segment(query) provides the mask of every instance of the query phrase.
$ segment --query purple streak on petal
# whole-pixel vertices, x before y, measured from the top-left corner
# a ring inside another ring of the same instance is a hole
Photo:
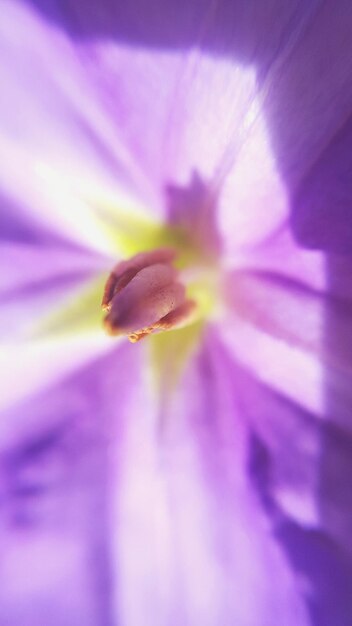
[[[0,303],[1,307],[0,320],[0,336],[7,341],[12,337],[19,338],[26,329],[32,329],[35,321],[56,312],[60,306],[64,306],[70,297],[74,299],[83,289],[109,268],[106,261],[93,254],[88,254],[66,245],[57,246],[50,245],[50,238],[45,245],[26,245],[7,243],[1,245],[0,258]]]
[[[235,270],[253,271],[258,272],[262,271],[271,274],[280,274],[287,279],[299,283],[304,287],[319,292],[325,293],[328,289],[326,277],[326,262],[325,255],[317,251],[307,250],[298,246],[296,241],[285,224],[282,229],[264,242],[241,254],[238,250],[234,250],[233,257],[227,257],[228,267]],[[348,284],[348,278],[349,272],[348,267],[341,258],[340,261],[341,285],[334,294],[345,292]]]
[[[70,266],[69,258],[74,268],[81,258],[81,264],[83,268],[88,267],[93,270],[103,266],[106,261],[105,256],[79,242],[75,242],[64,236],[55,228],[55,224],[50,228],[25,210],[21,204],[0,193],[0,212],[1,272],[4,262],[4,250],[9,250],[11,246],[17,245],[19,252],[22,245],[24,250],[34,250],[34,246],[38,246],[38,255],[41,251],[43,256],[42,271],[47,267],[48,262],[44,263],[44,258],[47,253],[50,257],[56,250],[58,268],[66,254],[67,258],[67,267]],[[22,268],[23,274],[31,270],[31,262],[28,266]],[[15,268],[22,264],[14,263]],[[58,260],[61,254],[61,261]],[[10,253],[11,262],[12,257]]]
[[[0,581],[0,622],[12,626],[47,626],[49,612],[52,626],[76,626],[83,623],[89,626],[105,626],[117,624],[112,614],[116,584],[111,548],[111,534],[115,530],[110,526],[109,484],[114,478],[111,474],[111,457],[109,451],[113,445],[115,455],[119,453],[120,412],[131,389],[127,377],[134,375],[135,354],[128,345],[107,357],[96,361],[77,374],[52,387],[26,399],[11,410],[1,413],[0,454],[1,476],[0,540],[1,550]],[[120,367],[119,386],[116,385],[116,367]]]
[[[324,288],[318,290],[304,280],[290,277],[278,267],[277,271],[260,271],[248,268],[243,270],[235,271],[228,275],[225,289],[227,302],[233,314],[233,320],[230,315],[224,323],[230,333],[236,334],[236,319],[253,330],[253,334],[261,333],[274,341],[282,342],[289,347],[306,352],[317,359],[321,358],[324,353],[323,338],[323,323],[325,312],[329,304]],[[245,351],[245,337],[243,337],[243,347]],[[334,355],[334,345],[330,350]],[[344,322],[347,331],[346,318]],[[329,303],[332,308],[334,303]]]
[[[32,284],[37,284],[41,281],[45,282],[60,276],[92,276],[100,270],[106,270],[108,266],[108,260],[93,254],[78,250],[68,245],[64,246],[22,244],[2,242],[0,258],[1,262],[1,292],[13,292],[22,287],[26,287]]]
[[[64,244],[65,242],[61,240],[57,233],[45,230],[40,223],[35,223],[33,218],[29,219],[19,207],[16,203],[10,201],[5,195],[0,194],[0,236],[2,241],[10,242],[15,242],[19,244],[33,244],[37,245],[44,244],[56,245],[60,243]]]

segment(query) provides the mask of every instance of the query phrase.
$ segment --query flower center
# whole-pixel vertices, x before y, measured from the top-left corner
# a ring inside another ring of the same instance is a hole
[[[155,224],[144,219],[132,219],[129,213],[124,223],[121,214],[118,231],[120,252],[131,258],[116,264],[106,282],[101,306],[105,314],[103,325],[109,335],[126,335],[133,343],[146,336],[193,325],[194,330],[201,328],[204,320],[214,313],[214,305],[220,303],[218,262],[221,254],[221,246],[215,220],[215,199],[198,175],[194,174],[189,185],[183,188],[169,185],[166,189],[167,220],[163,225]],[[181,331],[177,337],[183,337]]]
[[[106,283],[101,306],[106,313],[104,325],[107,332],[112,335],[127,335],[130,341],[134,343],[151,334],[183,327],[196,319],[197,301],[187,295],[185,286],[180,279],[180,274],[173,264],[177,256],[175,249],[169,248],[161,248],[148,252],[142,252],[125,261],[118,263],[113,269]]]

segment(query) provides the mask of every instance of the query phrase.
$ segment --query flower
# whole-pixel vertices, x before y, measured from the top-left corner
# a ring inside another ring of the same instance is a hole
[[[2,515],[1,520],[0,623],[31,626],[61,626],[87,624],[216,626],[221,625],[346,626],[351,620],[351,499],[348,479],[351,467],[350,201],[351,11],[347,3],[220,2],[150,3],[9,1],[4,0],[0,20],[1,70],[1,188],[3,208],[1,282],[3,336],[0,434]],[[155,334],[132,346],[122,337],[106,337],[98,309],[105,281],[119,260],[163,248],[173,248],[179,263],[179,276],[167,265],[171,285],[186,285],[197,315],[183,329]]]

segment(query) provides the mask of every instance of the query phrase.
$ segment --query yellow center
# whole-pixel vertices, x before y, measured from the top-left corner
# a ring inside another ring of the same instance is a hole
[[[178,252],[175,264],[180,271],[180,277],[186,288],[188,297],[196,302],[195,312],[191,317],[187,326],[149,337],[145,341],[149,343],[152,353],[152,361],[160,372],[168,371],[168,385],[172,384],[191,349],[196,346],[203,331],[204,322],[216,313],[216,308],[221,299],[219,295],[219,273],[216,259],[208,255],[193,242],[190,234],[177,227],[169,225],[160,225],[145,217],[135,213],[118,211],[116,220],[106,231],[106,236],[113,241],[117,258],[126,259],[141,252],[163,247],[173,247]],[[54,312],[44,318],[35,333],[36,335],[49,334],[62,335],[98,332],[103,334],[102,321],[103,315],[100,308],[101,297],[109,270],[108,270],[82,286],[79,292],[59,303]]]

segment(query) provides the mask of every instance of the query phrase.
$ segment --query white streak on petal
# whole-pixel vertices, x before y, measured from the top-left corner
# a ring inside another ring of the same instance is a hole
[[[222,186],[219,202],[219,226],[225,242],[225,254],[229,255],[243,247],[253,247],[277,230],[287,217],[289,208],[286,189],[278,169],[273,152],[269,135],[262,115],[253,111],[249,114],[254,118],[248,121],[248,129],[243,142],[239,147],[237,157]]]
[[[18,345],[0,345],[0,369],[1,373],[0,386],[0,410],[4,410],[25,399],[28,395],[33,394],[63,378],[91,360],[116,346],[116,341],[112,343],[102,331],[95,335],[91,333],[67,339],[63,338],[25,343]],[[6,421],[0,420],[0,432],[8,427]]]
[[[239,317],[233,315],[231,321],[221,327],[220,332],[222,339],[229,348],[237,361],[243,365],[261,381],[318,416],[323,417],[324,411],[325,395],[323,385],[323,366],[315,354],[303,351],[302,349],[280,339],[275,338],[256,328]]]

